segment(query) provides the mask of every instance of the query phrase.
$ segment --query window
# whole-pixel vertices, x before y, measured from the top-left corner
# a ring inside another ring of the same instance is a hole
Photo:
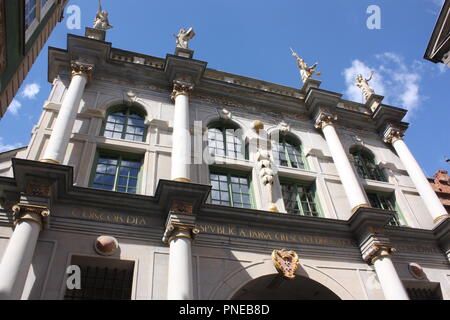
[[[351,155],[352,154],[355,166],[360,177],[367,179],[381,181],[387,181],[387,180],[380,167],[375,164],[375,159],[371,152],[363,149],[356,148],[350,151]]]
[[[142,159],[135,155],[131,155],[111,154],[112,153],[102,151],[98,154],[94,169],[91,185],[94,188],[129,193],[136,194],[138,191],[138,183]]]
[[[80,267],[81,275],[81,289],[66,290],[64,300],[130,300],[132,296],[134,262],[114,259],[105,259],[89,257],[74,256],[71,260],[71,265],[76,265]]]
[[[210,155],[224,156],[232,158],[244,159],[248,159],[248,156],[246,152],[246,146],[239,127],[230,121],[221,121],[213,123],[209,126],[208,131],[208,144]]]
[[[295,182],[285,181],[281,181],[282,193],[286,210],[290,214],[302,215],[309,216],[320,216],[320,211],[318,207],[318,203],[315,191],[313,186],[303,184]]]
[[[24,22],[25,38],[25,42],[27,42],[37,28],[39,24],[43,19],[55,1],[53,0],[25,0],[24,5]]]
[[[104,132],[103,135],[108,138],[122,139],[141,142],[145,141],[146,126],[145,125],[145,117],[140,111],[129,108],[121,108],[112,112],[108,114],[104,128]]]
[[[298,168],[305,169],[305,161],[303,160],[301,146],[300,142],[295,138],[290,135],[285,135],[281,134],[279,137],[279,141],[272,140],[272,147],[274,159],[277,160],[279,165],[294,168]]]
[[[369,193],[368,191],[367,195],[370,203],[372,207],[384,210],[395,211],[395,215],[389,223],[389,225],[394,226],[400,226],[405,224],[403,217],[399,214],[399,210],[396,205],[394,197],[386,195],[375,193]]]
[[[25,3],[25,20],[24,18],[25,26],[25,30],[28,30],[29,28],[37,18],[37,7],[36,9],[37,0],[26,0]]]
[[[210,179],[212,187],[211,194],[211,203],[228,206],[246,208],[252,208],[251,191],[248,175],[241,173],[229,173],[218,171],[211,169],[210,175]]]

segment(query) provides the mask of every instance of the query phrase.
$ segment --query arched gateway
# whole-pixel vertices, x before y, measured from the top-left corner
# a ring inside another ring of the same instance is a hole
[[[298,276],[294,279],[290,280],[285,279],[278,274],[274,274],[261,277],[253,280],[247,283],[234,294],[231,299],[234,300],[341,300],[335,293],[323,285],[306,277]]]

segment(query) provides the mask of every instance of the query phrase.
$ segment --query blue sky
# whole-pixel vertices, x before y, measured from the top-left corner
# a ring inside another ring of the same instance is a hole
[[[439,169],[450,169],[444,161],[445,156],[450,157],[450,107],[450,69],[441,67],[422,59],[443,1],[439,0],[307,0],[245,0],[205,0],[185,1],[103,0],[103,7],[109,11],[110,23],[115,27],[108,31],[107,39],[114,47],[161,57],[174,52],[175,40],[172,35],[182,27],[194,26],[197,35],[190,43],[190,47],[195,50],[195,58],[206,61],[211,68],[294,87],[300,87],[301,83],[295,61],[289,50],[290,45],[309,63],[319,62],[318,70],[322,73],[322,88],[343,93],[347,99],[362,102],[360,93],[353,88],[353,73],[377,71],[372,84],[378,93],[385,95],[385,103],[410,110],[407,120],[410,124],[405,140],[428,176],[432,176]],[[97,7],[97,0],[71,0],[68,5],[78,5],[81,9],[81,29],[69,30],[66,23],[68,16],[57,26],[23,84],[11,108],[0,122],[0,152],[28,144],[33,126],[38,122],[42,107],[50,91],[50,85],[47,81],[47,47],[52,46],[66,49],[66,33],[84,35],[84,26],[91,26]],[[366,11],[371,4],[381,8],[381,29],[370,30],[365,23],[370,15]]]

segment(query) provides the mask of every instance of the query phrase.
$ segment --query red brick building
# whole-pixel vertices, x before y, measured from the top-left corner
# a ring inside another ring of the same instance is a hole
[[[428,178],[433,188],[449,214],[450,212],[450,184],[448,172],[444,170],[439,170],[434,176],[434,178]]]

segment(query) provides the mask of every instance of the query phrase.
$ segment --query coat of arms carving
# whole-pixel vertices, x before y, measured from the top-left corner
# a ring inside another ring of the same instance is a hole
[[[288,279],[294,279],[299,265],[299,259],[297,253],[294,251],[289,251],[285,249],[280,250],[273,250],[272,255],[272,259],[278,272]]]

